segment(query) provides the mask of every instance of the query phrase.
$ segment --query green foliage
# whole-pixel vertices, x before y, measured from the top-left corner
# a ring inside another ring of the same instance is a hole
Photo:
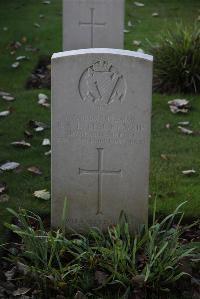
[[[169,291],[177,280],[183,276],[188,274],[180,270],[180,262],[185,258],[190,258],[194,249],[183,247],[179,241],[182,231],[180,224],[183,214],[179,212],[181,204],[175,211],[160,222],[156,221],[154,216],[153,223],[150,227],[144,226],[134,235],[130,231],[128,223],[124,215],[121,216],[119,223],[115,226],[109,227],[107,233],[103,233],[96,228],[92,228],[86,236],[78,234],[71,235],[67,237],[61,230],[54,232],[45,230],[40,217],[32,213],[21,210],[18,214],[13,211],[10,212],[18,218],[18,225],[8,225],[10,229],[22,238],[22,246],[21,255],[16,257],[12,256],[10,260],[18,261],[28,267],[28,274],[33,278],[34,282],[42,288],[47,295],[49,290],[67,295],[73,295],[79,290],[86,294],[100,295],[105,294],[111,287],[116,295],[129,296],[133,290],[141,290],[152,293],[163,291]],[[175,218],[178,223],[174,226]]]
[[[151,51],[154,57],[154,84],[155,90],[162,92],[175,93],[173,92],[194,93],[200,93],[200,29],[197,25],[191,28],[187,27],[187,28],[180,24],[166,33],[161,36],[160,40],[158,45],[151,45]]]

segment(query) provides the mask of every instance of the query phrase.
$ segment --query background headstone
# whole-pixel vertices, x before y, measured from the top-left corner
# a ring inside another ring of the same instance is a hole
[[[96,226],[102,229],[118,222],[121,211],[125,212],[133,229],[139,224],[147,222],[148,206],[149,151],[150,143],[151,98],[152,78],[152,56],[136,52],[110,49],[88,49],[86,50],[77,50],[54,54],[52,58],[52,225],[55,227],[60,225],[64,199],[68,199],[68,212],[66,222],[68,226],[79,231],[87,230],[88,226]]]
[[[123,48],[124,40],[124,0],[63,0],[63,50],[68,50],[90,48]]]

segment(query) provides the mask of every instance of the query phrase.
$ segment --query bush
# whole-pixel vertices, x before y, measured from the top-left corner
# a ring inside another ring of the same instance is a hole
[[[159,45],[152,45],[150,50],[154,57],[154,89],[155,91],[171,93],[181,92],[186,93],[200,93],[200,28],[196,26],[192,28],[186,28],[181,25],[177,25],[177,27],[170,31],[160,37]]]
[[[8,225],[12,231],[21,237],[22,243],[20,246],[21,250],[16,255],[10,255],[9,260],[27,271],[19,277],[26,282],[26,286],[31,284],[32,288],[43,290],[43,296],[40,298],[47,298],[54,293],[55,299],[57,294],[63,295],[67,298],[135,298],[133,294],[141,294],[141,298],[153,298],[153,294],[168,292],[181,277],[190,275],[181,270],[181,261],[192,256],[193,249],[184,247],[181,243],[179,239],[183,231],[180,225],[183,214],[179,212],[180,206],[173,213],[160,222],[155,220],[155,213],[153,219],[153,223],[149,228],[144,226],[135,236],[130,232],[128,224],[124,215],[120,219],[119,224],[113,227],[108,228],[107,233],[103,233],[97,229],[91,229],[88,235],[73,234],[67,237],[61,230],[54,232],[46,232],[40,217],[32,213],[21,210],[18,214],[13,211],[10,211],[18,218],[18,224],[14,225]],[[84,297],[75,296],[75,294],[86,294],[90,297]],[[110,289],[112,296],[108,296]],[[174,226],[175,220],[179,222]]]

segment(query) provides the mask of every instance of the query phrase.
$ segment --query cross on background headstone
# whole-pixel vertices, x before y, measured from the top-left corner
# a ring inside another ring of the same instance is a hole
[[[124,47],[124,0],[63,0],[63,51],[90,48],[113,48],[120,49]]]
[[[79,25],[82,26],[90,26],[91,28],[91,38],[90,40],[91,46],[93,49],[94,43],[94,32],[95,26],[104,26],[106,25],[105,21],[104,23],[101,23],[95,22],[95,8],[90,8],[91,18],[90,22],[81,22],[80,20]]]
[[[98,202],[97,215],[102,213],[102,197],[103,179],[103,175],[120,175],[122,174],[122,170],[104,170],[103,167],[103,157],[104,149],[102,148],[97,148],[98,154],[98,169],[94,170],[90,170],[84,169],[79,168],[79,173],[80,175],[84,174],[88,175],[97,174],[98,176]]]

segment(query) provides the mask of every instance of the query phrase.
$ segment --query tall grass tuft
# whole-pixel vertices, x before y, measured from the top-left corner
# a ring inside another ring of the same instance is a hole
[[[150,45],[150,51],[154,57],[154,90],[164,93],[174,93],[178,92],[185,93],[200,93],[200,28],[198,24],[190,28],[187,28],[180,24],[172,30],[168,31],[161,36],[158,45]]]
[[[193,249],[182,246],[180,239],[182,232],[181,222],[183,215],[180,211],[182,204],[175,211],[160,222],[156,220],[156,212],[154,212],[153,219],[153,223],[150,227],[144,226],[137,233],[133,234],[130,229],[126,218],[123,213],[117,226],[109,227],[105,234],[96,228],[92,228],[87,235],[73,234],[67,236],[64,230],[50,231],[46,231],[40,217],[31,212],[21,210],[17,213],[11,210],[9,211],[19,220],[17,225],[8,225],[12,231],[21,237],[22,242],[20,255],[9,257],[14,263],[19,262],[24,265],[28,271],[27,277],[44,292],[46,298],[54,291],[54,295],[61,294],[71,298],[78,292],[85,294],[92,294],[93,298],[105,298],[103,296],[111,290],[112,298],[129,298],[134,291],[145,293],[149,298],[153,298],[153,294],[165,291],[169,292],[176,282],[185,276],[190,275],[181,270],[181,266],[182,260],[191,258],[193,255]],[[34,222],[34,227],[30,224]]]

